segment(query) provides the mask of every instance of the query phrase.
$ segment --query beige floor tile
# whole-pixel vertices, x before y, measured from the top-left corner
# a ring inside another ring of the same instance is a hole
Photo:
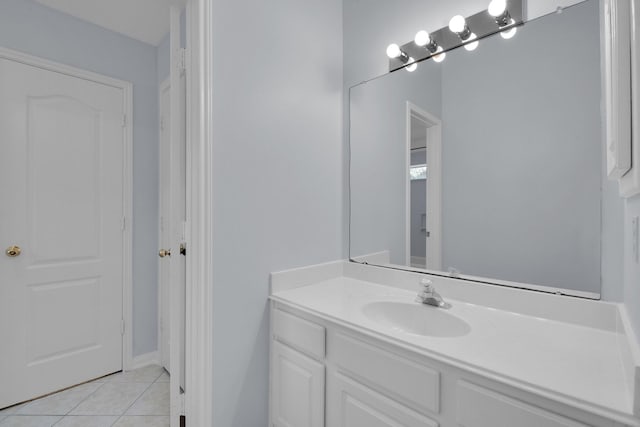
[[[122,416],[112,427],[169,427],[170,425],[168,416]]]
[[[168,373],[165,370],[156,381],[157,382],[168,382],[170,381],[170,377]]]
[[[54,427],[111,427],[119,417],[117,416],[66,416],[56,423]]]
[[[102,386],[102,384],[96,383],[87,383],[75,387],[31,402],[26,404],[16,411],[16,414],[29,415],[66,415],[80,403]]]
[[[0,423],[0,427],[50,427],[54,425],[62,417],[58,416],[38,416],[16,415],[10,415],[1,422]]]
[[[0,410],[0,420],[1,420],[9,415],[14,414],[20,409],[27,404],[26,403],[24,403],[16,405]]]
[[[160,377],[164,370],[162,367],[154,365],[131,371],[123,372],[109,376],[107,381],[113,383],[113,382],[124,383],[133,383],[137,382],[144,383],[149,383],[153,382]]]
[[[164,383],[153,383],[132,406],[127,410],[126,415],[169,415],[170,402],[169,393],[169,383],[164,382]]]
[[[105,383],[94,393],[76,407],[69,415],[122,415],[132,403],[151,385],[148,383]]]

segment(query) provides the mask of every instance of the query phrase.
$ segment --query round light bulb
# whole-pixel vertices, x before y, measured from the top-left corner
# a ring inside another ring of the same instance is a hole
[[[405,67],[406,71],[410,72],[414,72],[418,67],[418,65],[414,58],[410,57],[408,63],[411,64]]]
[[[451,19],[449,23],[449,28],[452,32],[456,33],[460,33],[464,31],[466,26],[466,22],[465,18],[461,15],[457,15],[452,18]]]
[[[431,40],[431,38],[428,32],[423,30],[424,31],[419,31],[416,35],[414,40],[416,45],[423,47],[429,44]]]
[[[440,45],[436,50],[436,54],[433,55],[432,58],[435,62],[439,63],[443,61],[446,57],[446,53],[442,51],[444,50],[443,49]]]
[[[501,32],[500,34],[502,38],[507,40],[510,39],[516,35],[517,31],[517,27],[513,27],[509,29]]]
[[[510,39],[516,35],[517,31],[517,27],[513,27],[507,30],[500,32],[501,37],[504,39]],[[513,25],[515,24],[515,20],[511,18],[508,25]]]
[[[397,44],[390,44],[386,50],[387,56],[391,59],[399,58],[402,54],[402,52],[400,48]]]
[[[475,50],[478,46],[479,45],[479,41],[476,40],[477,41],[470,42],[464,45],[464,47],[467,51],[471,51]],[[467,40],[474,40],[478,37],[476,35],[475,33],[471,33],[471,34]]]
[[[506,10],[507,5],[506,0],[492,0],[489,5],[488,8],[488,12],[491,16],[496,17],[503,15]]]

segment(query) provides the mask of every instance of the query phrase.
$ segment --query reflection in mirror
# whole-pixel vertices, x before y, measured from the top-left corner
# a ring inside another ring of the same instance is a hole
[[[387,266],[424,269],[432,273],[598,299],[600,293],[602,228],[612,218],[602,211],[601,192],[616,188],[605,185],[603,170],[599,13],[598,0],[590,0],[525,24],[511,40],[495,35],[482,41],[473,53],[460,48],[448,53],[445,62],[423,61],[412,74],[403,69],[351,88],[350,95],[351,200],[350,255],[353,261]]]

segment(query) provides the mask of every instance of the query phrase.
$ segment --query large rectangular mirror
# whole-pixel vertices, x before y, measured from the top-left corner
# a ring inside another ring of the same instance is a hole
[[[350,256],[353,261],[416,270],[485,282],[599,299],[603,270],[607,270],[608,233],[604,233],[617,219],[618,207],[602,203],[603,197],[621,204],[614,196],[617,190],[604,177],[604,159],[600,40],[600,10],[598,0],[590,0],[526,23],[510,40],[498,34],[480,41],[478,48],[471,52],[461,48],[448,52],[444,61],[423,60],[414,72],[399,70],[350,88]]]

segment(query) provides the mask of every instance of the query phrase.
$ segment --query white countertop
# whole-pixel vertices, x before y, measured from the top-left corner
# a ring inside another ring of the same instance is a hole
[[[416,304],[414,300],[417,293],[406,290],[342,276],[287,290],[278,290],[271,295],[272,299],[346,326],[351,326],[380,338],[398,343],[449,364],[479,372],[490,377],[576,407],[607,415],[617,414],[628,420],[633,414],[633,396],[627,383],[629,379],[625,370],[619,345],[620,335],[614,331],[516,313],[445,298],[452,306],[446,312],[467,322],[471,327],[470,332],[463,336],[448,338],[428,337],[395,330],[372,320],[363,314],[362,307],[368,303],[378,301],[390,301]]]

